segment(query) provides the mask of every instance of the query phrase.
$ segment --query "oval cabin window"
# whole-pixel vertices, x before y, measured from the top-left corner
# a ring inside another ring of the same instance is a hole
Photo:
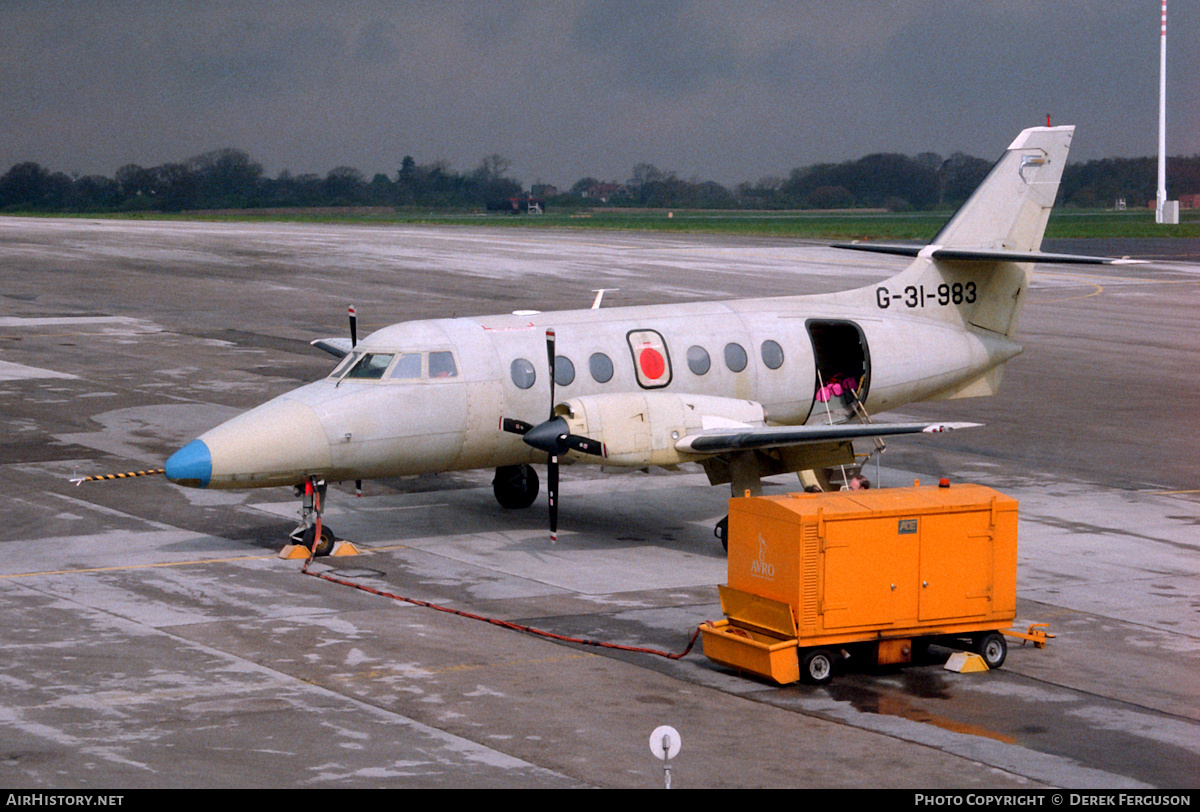
[[[526,359],[518,358],[511,363],[510,370],[510,374],[513,382],[519,389],[528,389],[533,386],[536,380],[536,372],[531,362]]]
[[[692,373],[698,376],[703,376],[711,369],[711,361],[708,353],[702,346],[694,345],[687,350],[687,363],[689,368]]]
[[[734,343],[728,343],[724,349],[724,357],[727,368],[736,373],[742,371],[746,368],[748,359],[745,349],[740,344]]]
[[[599,383],[606,383],[610,381],[613,376],[614,369],[611,359],[604,353],[597,352],[591,355],[589,359],[589,371],[594,380]]]

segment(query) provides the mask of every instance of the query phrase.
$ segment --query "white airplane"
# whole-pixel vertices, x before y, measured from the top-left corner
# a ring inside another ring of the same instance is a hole
[[[730,483],[733,494],[761,493],[761,477],[852,463],[854,439],[941,430],[975,424],[875,423],[868,416],[919,401],[990,395],[997,390],[1004,363],[1022,351],[1011,338],[1035,262],[1120,262],[1101,258],[1044,254],[1039,249],[1073,134],[1073,126],[1028,128],[1016,138],[974,194],[928,246],[853,244],[840,247],[914,256],[909,268],[878,285],[832,294],[415,321],[387,326],[357,343],[352,309],[350,338],[312,342],[343,359],[327,377],[289,392],[210,430],[172,455],[165,464],[166,478],[179,485],[209,489],[293,486],[308,493],[296,535],[325,553],[335,537],[320,521],[319,483],[495,467],[494,493],[501,506],[528,508],[540,487],[532,463],[548,463],[551,533],[556,533],[559,460],[638,468],[699,462],[713,484]]]

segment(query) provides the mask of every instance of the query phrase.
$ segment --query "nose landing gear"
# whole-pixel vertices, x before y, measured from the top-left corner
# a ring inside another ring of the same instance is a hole
[[[296,486],[296,495],[302,498],[300,525],[289,535],[293,540],[311,551],[313,557],[329,556],[333,550],[337,539],[332,530],[322,523],[321,515],[327,486],[325,481],[311,477],[306,479],[302,486]]]

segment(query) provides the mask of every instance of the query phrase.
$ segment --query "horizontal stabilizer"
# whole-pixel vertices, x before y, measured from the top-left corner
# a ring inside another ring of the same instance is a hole
[[[709,454],[772,448],[851,439],[918,433],[939,433],[955,429],[978,427],[983,424],[962,422],[950,423],[894,423],[781,426],[735,428],[706,431],[681,438],[675,445],[676,449],[686,453]]]
[[[311,345],[338,358],[344,357],[350,353],[353,347],[350,339],[345,337],[337,337],[333,338],[323,338],[310,341]]]
[[[934,245],[926,246],[908,244],[856,243],[833,244],[834,248],[913,257],[926,257],[936,260],[972,262],[1026,262],[1060,264],[1123,265],[1132,264],[1145,264],[1146,260],[1135,260],[1127,257],[1113,258],[1031,251],[1014,251],[991,249],[946,248]]]

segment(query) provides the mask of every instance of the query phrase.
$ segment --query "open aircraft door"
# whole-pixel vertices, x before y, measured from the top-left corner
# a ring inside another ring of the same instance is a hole
[[[805,323],[812,343],[816,373],[814,384],[814,403],[806,424],[824,424],[841,422],[853,417],[855,400],[865,402],[870,384],[870,359],[866,336],[855,322],[843,320],[810,319]]]

